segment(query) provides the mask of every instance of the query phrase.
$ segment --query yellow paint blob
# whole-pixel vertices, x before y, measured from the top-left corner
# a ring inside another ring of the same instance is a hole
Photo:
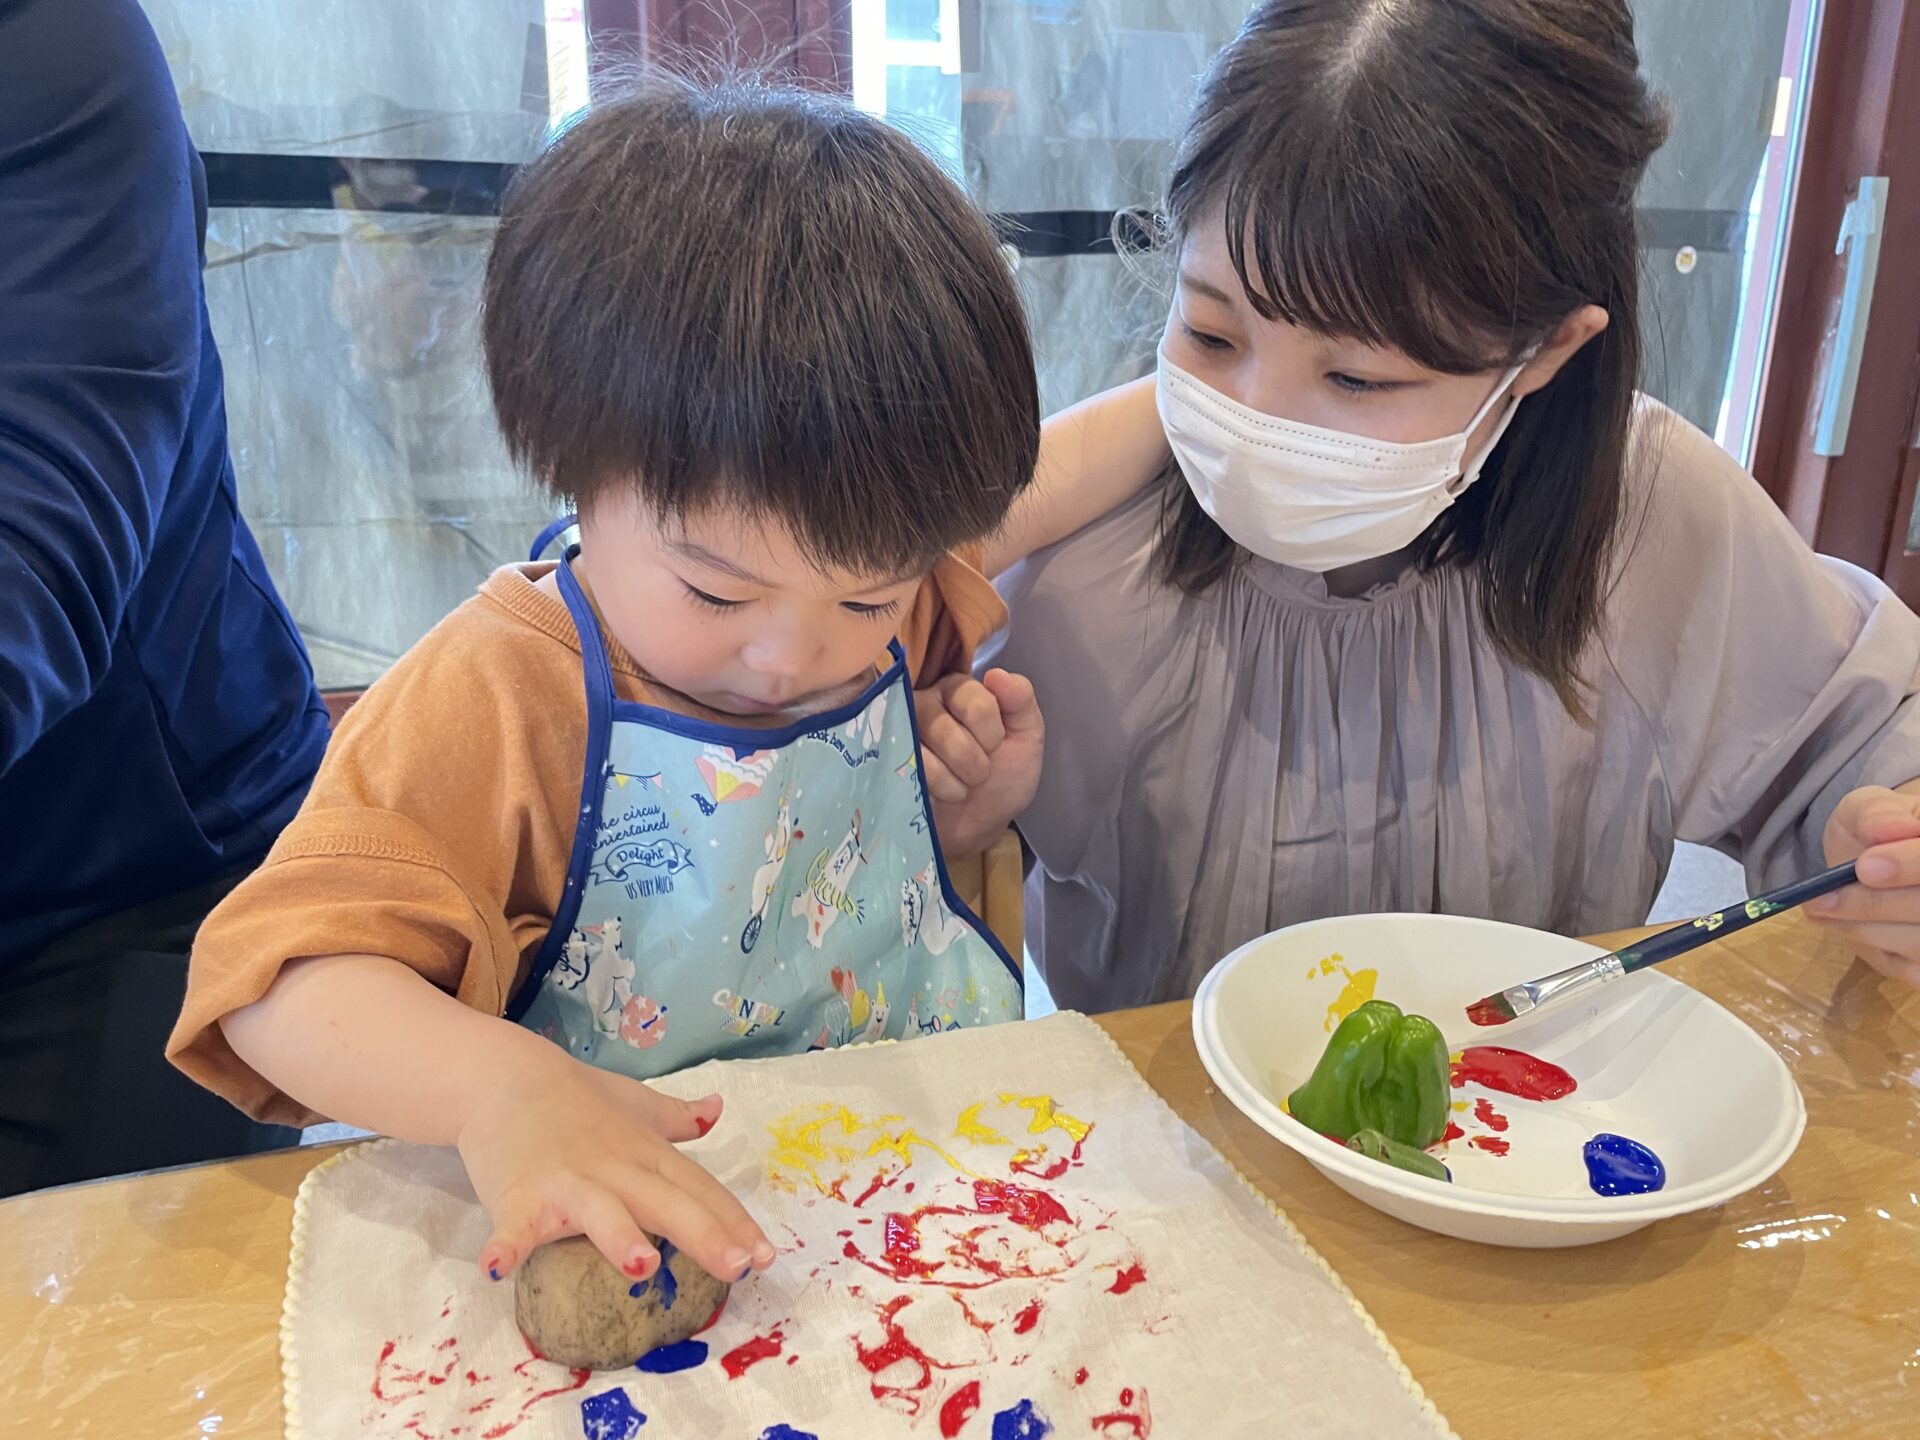
[[[819,1172],[823,1166],[843,1165],[860,1157],[861,1150],[835,1141],[834,1134],[849,1139],[863,1130],[901,1121],[903,1117],[889,1116],[873,1120],[863,1119],[845,1106],[822,1104],[798,1109],[768,1123],[773,1142],[766,1158],[766,1168],[770,1178],[804,1178],[823,1194],[830,1188]]]
[[[1043,1095],[1025,1096],[1002,1094],[999,1098],[1003,1104],[1015,1105],[1031,1111],[1033,1116],[1027,1133],[1038,1135],[1053,1129],[1060,1129],[1076,1144],[1083,1141],[1092,1128],[1090,1124],[1058,1110],[1052,1097]]]
[[[1374,998],[1378,977],[1377,969],[1367,968],[1350,972],[1341,964],[1340,971],[1346,978],[1346,984],[1328,1009],[1324,1027],[1327,1032],[1331,1032],[1364,1003]]]
[[[889,1153],[899,1158],[905,1168],[910,1168],[914,1165],[913,1147],[919,1146],[938,1156],[957,1172],[963,1174],[972,1173],[943,1148],[921,1136],[915,1129],[909,1128],[892,1135],[883,1134],[872,1142],[867,1151],[868,1158]]]
[[[979,1145],[1008,1145],[1012,1143],[991,1126],[981,1120],[980,1113],[986,1102],[978,1102],[964,1109],[958,1119],[954,1133],[955,1137]]]

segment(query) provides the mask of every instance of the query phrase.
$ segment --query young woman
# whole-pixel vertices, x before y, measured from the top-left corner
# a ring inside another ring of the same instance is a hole
[[[1666,124],[1641,75],[1625,0],[1267,0],[1208,72],[1165,199],[1166,245],[1178,272],[1157,381],[1158,412],[1177,464],[1166,484],[1007,576],[1011,636],[993,659],[1034,678],[1052,729],[1044,780],[1022,827],[1040,862],[1030,944],[1061,1003],[1098,1010],[1188,995],[1220,955],[1272,927],[1333,913],[1401,909],[1483,915],[1576,934],[1639,922],[1680,838],[1740,856],[1757,886],[1860,856],[1863,886],[1836,896],[1824,915],[1889,974],[1920,976],[1920,717],[1915,716],[1920,622],[1872,576],[1810,552],[1756,484],[1708,439],[1635,390],[1641,369],[1633,195]],[[1091,403],[1103,427],[1149,403],[1142,389]]]

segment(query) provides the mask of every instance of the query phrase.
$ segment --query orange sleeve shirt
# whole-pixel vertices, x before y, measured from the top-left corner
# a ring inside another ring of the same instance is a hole
[[[564,601],[536,584],[553,564],[505,566],[394,665],[347,714],[332,740],[306,803],[263,862],[203,923],[194,947],[185,1002],[166,1053],[187,1075],[262,1120],[300,1126],[321,1119],[278,1090],[234,1054],[217,1022],[263,997],[284,965],[300,958],[367,953],[402,962],[468,1005],[500,1016],[529,970],[562,893],[579,813],[586,745],[586,714],[579,639]],[[1006,609],[980,570],[978,550],[946,558],[922,586],[898,631],[916,688],[968,667],[977,644],[1005,623]],[[638,666],[610,636],[604,637],[619,699],[658,704]]]

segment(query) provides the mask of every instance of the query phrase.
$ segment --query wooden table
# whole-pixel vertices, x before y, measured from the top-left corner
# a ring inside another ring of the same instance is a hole
[[[1370,1310],[1465,1440],[1526,1437],[1920,1436],[1920,996],[1856,964],[1791,915],[1722,942],[1669,968],[1744,1017],[1787,1058],[1806,1097],[1810,1124],[1797,1154],[1777,1179],[1716,1212],[1669,1221],[1610,1244],[1576,1251],[1505,1251],[1434,1237],[1353,1203],[1217,1096],[1198,1063],[1184,1003],[1108,1016],[1102,1021],[1155,1089],[1287,1210]],[[277,1333],[293,1197],[302,1178],[330,1149],[316,1148],[51,1192],[0,1205],[0,1433],[59,1437],[272,1436],[281,1428]]]

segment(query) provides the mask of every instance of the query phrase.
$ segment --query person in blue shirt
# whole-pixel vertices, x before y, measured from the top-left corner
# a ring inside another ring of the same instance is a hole
[[[303,798],[327,739],[327,719],[304,648],[239,511],[227,440],[222,377],[204,297],[205,176],[187,135],[159,43],[134,0],[0,0],[0,1195],[104,1174],[262,1148],[292,1135],[253,1124],[176,1074],[163,1060],[163,1042],[180,1005],[191,939],[200,917],[260,859]]]

